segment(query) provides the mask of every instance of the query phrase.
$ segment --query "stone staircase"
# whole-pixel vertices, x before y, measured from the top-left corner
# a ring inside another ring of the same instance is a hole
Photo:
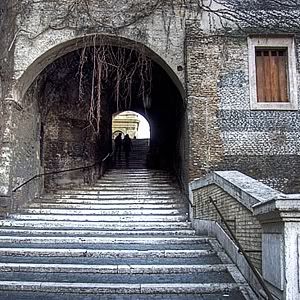
[[[0,299],[113,299],[254,299],[252,292],[239,272],[223,251],[215,239],[196,235],[188,220],[187,209],[182,200],[178,187],[168,172],[142,169],[131,169],[121,170],[114,169],[109,171],[94,186],[83,186],[79,188],[61,189],[34,201],[19,213],[11,214],[8,219],[0,221]]]
[[[147,139],[132,139],[132,151],[130,152],[130,156],[128,162],[126,162],[124,153],[123,151],[120,157],[114,157],[113,162],[114,168],[119,169],[129,168],[130,169],[135,169],[146,168],[147,166],[147,156],[149,148],[149,140]]]

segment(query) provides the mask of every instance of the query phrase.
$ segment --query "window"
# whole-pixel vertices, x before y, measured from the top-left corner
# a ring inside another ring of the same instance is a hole
[[[272,110],[276,109],[287,110],[294,110],[298,109],[297,100],[296,63],[293,41],[293,38],[249,38],[249,62],[251,109],[268,109]]]

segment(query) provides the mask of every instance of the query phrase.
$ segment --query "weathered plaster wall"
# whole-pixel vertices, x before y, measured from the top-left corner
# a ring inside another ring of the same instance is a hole
[[[26,91],[33,78],[50,62],[59,56],[88,44],[93,45],[94,39],[87,36],[94,36],[93,33],[102,34],[111,34],[118,39],[118,37],[123,37],[135,42],[141,43],[148,47],[162,59],[183,82],[183,72],[176,71],[178,65],[183,66],[184,61],[183,56],[184,24],[181,11],[174,9],[162,7],[149,16],[141,19],[133,24],[120,29],[115,32],[100,25],[96,26],[83,17],[76,20],[76,25],[72,26],[62,26],[62,30],[51,30],[48,26],[58,13],[51,5],[43,2],[38,2],[27,11],[27,15],[18,19],[18,26],[23,29],[22,34],[18,35],[15,44],[15,76],[17,80],[24,76],[20,82],[18,82],[18,87],[15,91],[16,97],[22,96],[22,92]],[[101,5],[98,1],[95,7],[91,7],[91,11],[94,11],[96,18],[102,19],[104,15],[108,15],[109,12],[105,9],[101,10]],[[121,7],[114,7],[109,16],[113,15]],[[77,40],[75,39],[85,37],[85,39]]]
[[[4,213],[9,205],[10,174],[11,170],[10,169],[12,154],[11,139],[12,141],[11,122],[12,113],[15,109],[14,105],[10,100],[10,95],[9,94],[10,88],[13,83],[14,50],[12,43],[15,32],[15,17],[13,12],[9,12],[8,6],[14,4],[14,1],[4,0],[0,2],[0,38],[1,42],[0,53],[0,216]]]
[[[12,150],[13,148],[12,166],[11,175],[12,173],[11,184],[12,190],[41,171],[40,164],[40,129],[41,121],[40,123],[39,104],[37,98],[36,91],[32,88],[26,95],[23,103],[23,107],[15,110],[12,119],[12,128],[14,133],[13,137]],[[31,200],[40,193],[43,187],[42,181],[39,178],[34,180],[27,185],[23,187],[13,194],[13,200],[12,207],[15,211],[17,209],[29,200]]]

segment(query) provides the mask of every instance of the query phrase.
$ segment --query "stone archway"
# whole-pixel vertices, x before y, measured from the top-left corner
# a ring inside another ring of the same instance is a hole
[[[111,119],[113,114],[118,111],[118,107],[110,102],[108,96],[101,109],[101,131],[98,138],[90,129],[89,125],[78,110],[76,99],[78,98],[78,82],[76,61],[80,53],[82,45],[78,40],[71,46],[68,42],[68,53],[60,52],[54,55],[55,51],[51,49],[51,56],[45,55],[42,65],[39,58],[38,67],[34,76],[34,66],[31,66],[16,85],[15,96],[22,97],[21,108],[22,118],[15,130],[14,134],[17,141],[14,153],[14,161],[11,168],[12,184],[14,186],[41,171],[54,171],[71,167],[76,167],[91,163],[111,150]],[[127,53],[142,49],[150,60],[153,74],[151,81],[151,93],[146,107],[136,91],[129,107],[122,107],[143,113],[147,112],[152,124],[151,143],[151,151],[156,163],[153,167],[158,168],[166,168],[174,171],[181,178],[182,182],[187,183],[187,163],[184,159],[184,153],[187,149],[186,118],[182,84],[176,75],[163,59],[144,46],[136,48],[137,42],[126,40],[123,45],[118,37],[113,45],[114,49],[123,49]],[[61,177],[60,185],[69,181],[76,181],[81,174],[76,174],[69,178]],[[105,41],[112,46],[113,38],[109,37]],[[107,94],[112,92],[108,87]],[[25,92],[26,88],[30,84],[30,88]],[[21,144],[23,151],[19,151]],[[45,97],[46,91],[50,92]],[[41,66],[46,66],[41,70]]]
[[[142,115],[138,113],[131,111],[125,111],[121,112],[113,113],[112,124],[112,131],[113,137],[116,137],[120,132],[124,138],[124,134],[129,134],[129,138],[144,139],[150,139],[151,131],[150,127],[149,120]]]
[[[96,46],[103,43],[109,45],[119,46],[131,49],[142,49],[148,57],[149,57],[164,69],[173,81],[183,98],[185,94],[184,87],[184,81],[183,72],[181,72],[182,66],[172,65],[167,61],[171,61],[169,57],[165,57],[159,54],[148,45],[125,37],[105,34],[88,34],[86,35],[77,37],[72,39],[68,39],[48,49],[33,61],[25,70],[17,72],[15,76],[17,80],[11,91],[11,95],[15,101],[21,104],[25,94],[39,74],[48,66],[60,57],[84,47]],[[181,48],[180,51],[184,51]]]

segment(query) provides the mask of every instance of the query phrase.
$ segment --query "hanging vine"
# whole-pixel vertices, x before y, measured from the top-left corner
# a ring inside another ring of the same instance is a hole
[[[93,45],[90,47],[83,47],[79,54],[78,70],[77,74],[79,81],[78,102],[82,104],[88,102],[88,110],[87,119],[96,134],[100,134],[101,124],[101,107],[104,102],[108,101],[113,104],[117,111],[131,109],[133,97],[141,99],[146,107],[146,103],[150,97],[151,92],[152,70],[152,64],[151,60],[146,54],[145,50],[139,45],[131,48],[117,47],[107,43],[104,38],[96,35],[93,38]],[[87,87],[90,90],[88,98],[86,91]],[[90,77],[87,73],[91,73]]]

